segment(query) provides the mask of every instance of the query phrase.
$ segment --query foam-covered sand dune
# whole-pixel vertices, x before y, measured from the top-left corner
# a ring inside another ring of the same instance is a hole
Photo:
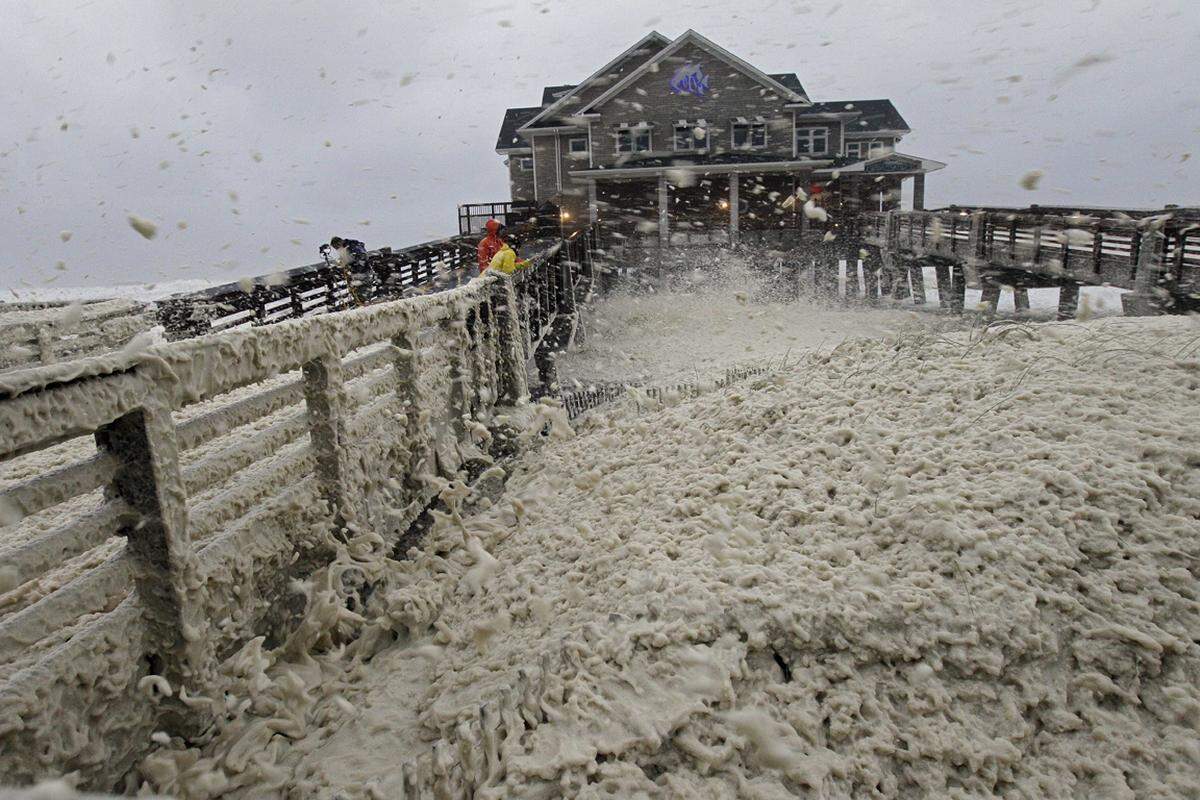
[[[1179,318],[1040,325],[999,324],[976,334],[900,333],[881,341],[853,340],[766,377],[659,409],[635,398],[588,420],[574,436],[558,425],[545,446],[515,464],[504,496],[444,516],[404,563],[344,554],[384,582],[358,618],[314,581],[311,622],[296,639],[289,662],[275,663],[252,647],[230,661],[224,730],[203,749],[164,748],[143,765],[156,787],[185,796],[396,797],[397,765],[516,682],[519,670],[548,669],[539,703],[544,722],[506,753],[504,783],[485,793],[495,797],[1196,797],[1200,760],[1200,325]]]

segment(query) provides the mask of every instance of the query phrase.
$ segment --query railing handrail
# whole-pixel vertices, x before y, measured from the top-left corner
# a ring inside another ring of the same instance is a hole
[[[190,299],[208,299],[215,296],[244,291],[246,282],[254,286],[273,288],[287,285],[293,278],[312,274],[327,269],[329,265],[324,262],[316,262],[266,275],[255,276],[242,280],[216,285],[202,289],[170,295],[157,301],[158,303]],[[444,250],[447,246],[466,247],[474,247],[473,241],[480,237],[469,234],[460,234],[396,249],[385,247],[367,251],[366,255],[368,259],[383,256],[402,256],[424,251]],[[289,280],[283,281],[278,280],[281,276]]]
[[[370,344],[362,333],[368,323],[390,332],[417,321],[434,323],[449,317],[454,307],[476,300],[501,277],[486,272],[467,283],[438,293],[398,299],[319,316],[284,320],[270,326],[219,331],[200,337],[153,345],[143,351],[107,353],[58,364],[36,366],[0,375],[0,400],[11,399],[30,391],[83,379],[126,372],[146,362],[157,361],[167,364],[178,379],[178,393],[196,402],[278,374],[296,369],[311,357],[296,341],[296,332],[313,329],[321,332],[343,353]],[[239,352],[251,346],[261,355],[278,354],[270,362],[239,360],[244,366],[235,381],[197,372],[196,356],[211,346],[215,336],[226,349]],[[517,272],[514,279],[523,281],[527,272]],[[544,252],[532,255],[531,261],[546,257]]]

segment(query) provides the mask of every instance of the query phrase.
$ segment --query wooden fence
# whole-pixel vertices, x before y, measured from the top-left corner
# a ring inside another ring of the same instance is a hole
[[[772,368],[763,362],[727,368],[723,375],[708,381],[683,382],[667,385],[646,385],[641,382],[606,382],[569,392],[563,392],[560,396],[569,419],[574,420],[591,410],[628,395],[633,391],[640,391],[649,399],[660,400],[672,395],[682,398],[694,397],[708,390],[726,388],[747,378],[767,373]]]
[[[995,302],[1001,283],[1018,287],[1049,285],[1063,287],[1066,302],[1060,303],[1063,313],[1073,313],[1079,285],[1107,285],[1134,291],[1126,307],[1139,314],[1160,310],[1182,311],[1197,308],[1200,295],[1200,218],[1190,212],[1170,211],[1138,218],[1123,214],[1069,215],[1006,211],[954,210],[872,213],[861,215],[858,236],[867,244],[879,249],[886,270],[896,272],[901,262],[919,259],[958,265],[966,271],[966,281],[984,289],[983,303]]]
[[[588,231],[534,255],[532,267],[509,278],[491,274],[445,292],[162,344],[140,353],[116,354],[0,375],[0,461],[26,478],[0,487],[0,562],[6,571],[0,601],[0,775],[10,784],[78,770],[88,788],[110,790],[151,746],[150,733],[195,730],[204,716],[175,696],[155,702],[148,695],[158,679],[201,693],[213,686],[215,665],[257,635],[277,644],[293,629],[302,610],[290,585],[329,558],[329,540],[359,525],[378,533],[390,549],[432,497],[425,473],[454,474],[467,460],[480,457],[469,420],[492,424],[495,410],[528,396],[526,361],[564,340],[595,273]]]

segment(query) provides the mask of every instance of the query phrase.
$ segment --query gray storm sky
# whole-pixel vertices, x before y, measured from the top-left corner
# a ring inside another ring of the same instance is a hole
[[[578,82],[654,27],[670,37],[693,28],[768,72],[796,71],[813,100],[891,98],[914,130],[899,149],[950,164],[928,179],[927,203],[1145,205],[1200,204],[1200,77],[1200,1],[1134,0],[890,0],[886,2],[564,2],[220,2],[213,0],[0,0],[0,242],[0,287],[160,282],[186,278],[230,280],[313,262],[318,244],[333,234],[350,234],[372,246],[409,244],[454,233],[456,203],[508,199],[506,173],[493,147],[505,107],[537,104],[543,84]],[[126,224],[131,212],[158,222],[159,236],[146,241]],[[1031,168],[1046,173],[1037,191],[1024,191],[1017,182]]]

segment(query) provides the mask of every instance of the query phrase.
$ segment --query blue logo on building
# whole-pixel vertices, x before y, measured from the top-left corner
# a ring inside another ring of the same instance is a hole
[[[709,86],[709,78],[698,64],[688,63],[676,70],[669,83],[672,92],[676,94],[688,94],[698,96],[703,96],[707,93]]]

